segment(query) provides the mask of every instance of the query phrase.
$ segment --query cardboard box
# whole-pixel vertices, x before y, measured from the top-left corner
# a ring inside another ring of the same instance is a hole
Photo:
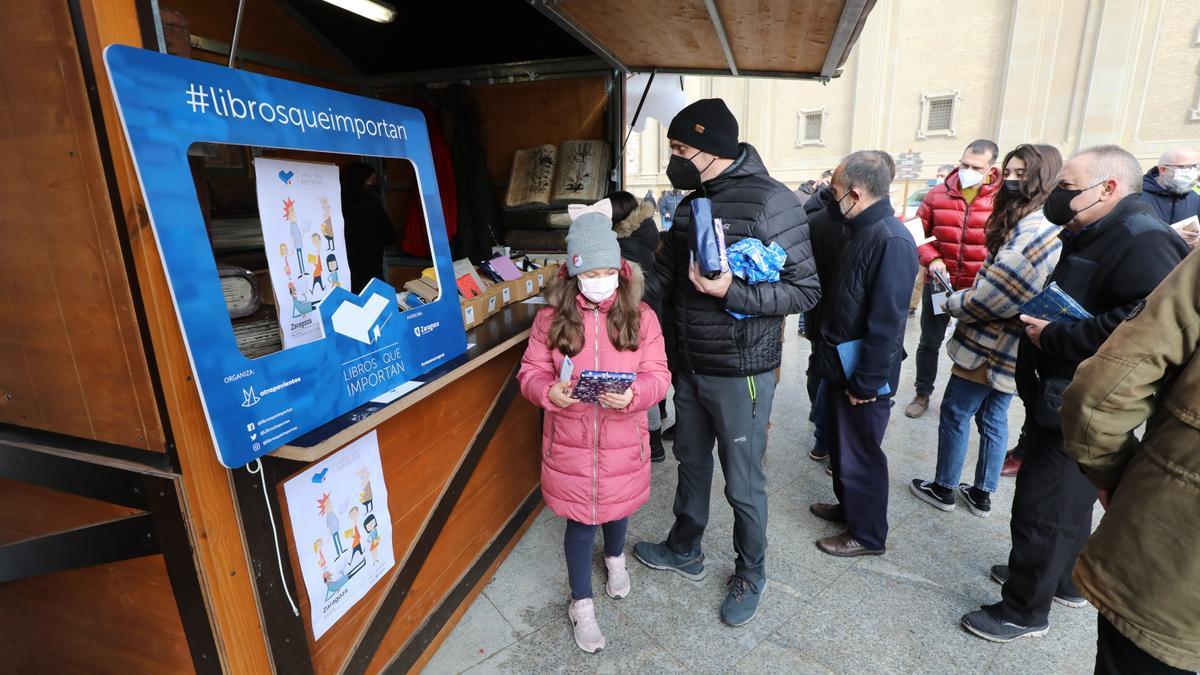
[[[485,316],[489,317],[498,313],[503,307],[501,288],[503,284],[494,284],[482,295],[476,299],[480,300],[483,307]]]
[[[540,290],[540,286],[538,285],[537,274],[540,270],[523,273],[521,279],[515,282],[516,286],[516,300],[521,301],[537,295]]]
[[[462,308],[463,318],[465,328],[469,330],[479,325],[488,317],[486,296],[481,295],[471,299],[462,299],[460,304]]]

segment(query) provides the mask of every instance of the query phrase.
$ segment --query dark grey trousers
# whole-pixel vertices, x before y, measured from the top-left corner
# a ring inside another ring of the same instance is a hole
[[[678,482],[674,505],[675,523],[666,542],[676,552],[682,554],[700,550],[702,536],[708,522],[713,468],[713,447],[715,443],[726,484],[725,495],[734,512],[734,548],[737,554],[736,571],[760,587],[765,578],[767,511],[766,478],[762,464],[767,442],[767,430],[776,382],[772,371],[757,376],[736,378],[680,373],[675,375],[675,405],[678,420],[673,450],[678,462]]]
[[[937,374],[939,356],[951,316],[947,312],[940,315],[934,313],[931,293],[932,283],[926,282],[923,291],[920,321],[920,334],[916,358],[916,393],[928,396],[934,391]]]

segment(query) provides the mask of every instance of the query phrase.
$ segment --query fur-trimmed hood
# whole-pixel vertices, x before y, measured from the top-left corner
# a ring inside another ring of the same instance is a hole
[[[637,208],[624,219],[614,225],[614,230],[618,238],[626,238],[633,234],[647,218],[652,218],[655,212],[655,207],[651,202],[644,200],[640,200]]]

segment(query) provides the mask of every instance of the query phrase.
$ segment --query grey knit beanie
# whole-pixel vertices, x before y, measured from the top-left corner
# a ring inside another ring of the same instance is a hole
[[[621,255],[617,238],[610,219],[601,213],[589,212],[582,215],[572,222],[566,238],[567,250],[567,268],[569,276],[573,277],[583,272],[606,268],[620,269]]]

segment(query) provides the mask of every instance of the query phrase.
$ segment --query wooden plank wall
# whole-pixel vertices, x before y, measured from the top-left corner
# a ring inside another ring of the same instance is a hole
[[[294,577],[315,671],[322,675],[340,672],[421,533],[471,442],[488,409],[525,349],[517,346],[380,426],[378,432],[393,530],[392,543],[397,567],[317,642],[312,639],[309,605],[302,577]],[[537,409],[518,397],[489,445],[387,633],[369,672],[382,670],[453,587],[540,480],[537,447],[540,427]],[[288,544],[292,570],[300,570],[299,556],[313,555],[306,541],[298,549],[288,525]],[[283,504],[282,485],[277,492]]]
[[[186,673],[194,670],[163,556],[155,555],[0,584],[0,602],[4,618],[0,623],[0,672],[15,673]],[[0,545],[134,514],[137,510],[59,492],[33,485],[0,480]]]
[[[115,444],[163,452],[165,440],[100,156],[77,49],[65,1],[28,3],[0,2],[0,44],[6,45],[0,67],[0,274],[0,359],[0,421]]]
[[[149,332],[155,348],[158,370],[154,374],[161,384],[179,459],[185,515],[202,589],[208,603],[222,669],[239,673],[270,673],[272,669],[256,598],[256,592],[235,504],[229,471],[218,463],[193,377],[155,241],[150,230],[138,183],[122,132],[101,56],[104,45],[116,43],[142,46],[136,0],[79,0],[87,45],[101,85],[98,92],[120,197]]]

